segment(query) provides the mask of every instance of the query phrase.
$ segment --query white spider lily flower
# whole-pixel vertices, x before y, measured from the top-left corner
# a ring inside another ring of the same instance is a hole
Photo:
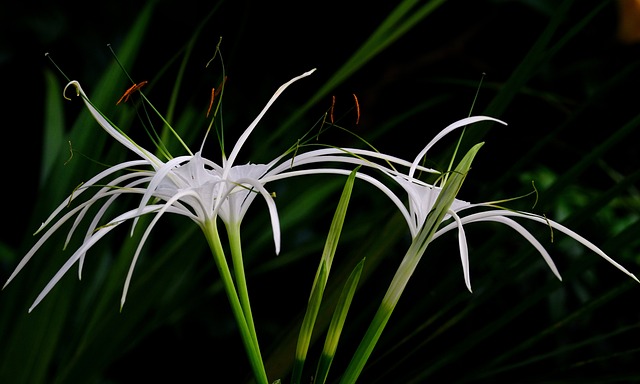
[[[146,229],[135,252],[125,284],[122,297],[124,302],[135,264],[143,246],[155,224],[164,213],[174,213],[190,218],[206,232],[218,216],[227,225],[239,225],[250,204],[258,193],[264,198],[269,209],[275,245],[278,254],[280,245],[279,219],[273,198],[264,187],[264,181],[259,178],[280,159],[275,160],[269,165],[233,165],[241,148],[255,127],[279,95],[292,83],[313,73],[314,69],[288,81],[278,89],[255,119],[245,130],[236,143],[228,159],[224,158],[221,166],[201,156],[201,152],[173,158],[165,162],[137,144],[108,120],[92,103],[77,81],[71,81],[64,90],[73,86],[93,116],[106,132],[142,159],[124,162],[108,168],[81,185],[58,206],[38,230],[36,234],[51,225],[23,258],[4,284],[4,289],[25,266],[47,239],[63,225],[75,218],[66,240],[65,247],[90,208],[98,204],[102,204],[89,225],[83,242],[49,282],[30,307],[29,312],[40,302],[75,263],[79,261],[79,278],[81,273],[84,256],[93,245],[113,229],[126,221],[133,220],[134,226],[138,218],[149,213],[157,214]],[[142,195],[138,208],[127,211],[104,224],[99,224],[107,209],[119,197],[132,194]],[[99,188],[92,197],[60,216],[63,210],[90,188]],[[129,171],[133,168],[139,168],[149,165],[150,171]],[[113,175],[126,172],[118,177]]]
[[[413,177],[420,161],[434,144],[448,133],[473,121],[486,120],[497,120],[484,117],[475,117],[461,120],[444,129],[425,147],[410,165],[407,174],[398,173],[393,166],[385,169],[381,164],[375,167],[385,173],[406,192],[408,200],[408,208],[397,202],[401,199],[393,194],[388,194],[405,218],[412,234],[412,242],[398,267],[377,311],[353,356],[351,361],[343,373],[342,382],[354,382],[360,375],[402,294],[428,246],[436,238],[453,229],[457,229],[459,246],[465,284],[471,290],[467,240],[463,225],[474,222],[491,221],[502,223],[509,226],[518,232],[538,250],[556,276],[560,279],[560,274],[546,250],[524,227],[510,217],[516,217],[528,219],[545,224],[568,235],[593,251],[638,282],[636,277],[594,245],[574,232],[559,224],[537,215],[501,209],[488,203],[480,204],[472,204],[456,198],[474,158],[482,143],[477,144],[469,150],[453,172],[441,178],[442,188],[422,182]],[[464,211],[473,207],[490,207],[497,208],[485,212],[463,215]],[[390,160],[379,154],[369,154],[378,159]],[[357,157],[368,157],[366,153],[360,152]]]
[[[330,161],[349,162],[344,156],[353,156],[352,163],[375,169],[385,174],[401,187],[407,196],[406,202],[388,187],[377,179],[360,172],[356,176],[376,186],[389,197],[403,215],[414,239],[419,235],[442,189],[440,186],[428,184],[414,177],[416,171],[438,174],[442,172],[420,166],[420,162],[434,145],[445,136],[457,129],[482,121],[492,121],[507,125],[503,122],[487,116],[473,116],[456,121],[439,132],[424,148],[411,163],[395,157],[368,150],[348,148],[342,149],[328,149],[309,152],[300,156],[300,161]],[[573,231],[558,223],[541,216],[529,213],[506,210],[490,203],[473,204],[456,198],[452,203],[439,228],[431,240],[432,241],[449,231],[457,229],[460,254],[465,284],[469,291],[472,291],[471,284],[467,242],[464,225],[475,222],[490,221],[502,223],[513,229],[526,239],[541,255],[555,276],[562,280],[559,272],[548,252],[533,235],[511,217],[526,219],[542,223],[567,235],[582,244],[638,282],[637,278],[595,245]],[[488,211],[464,216],[465,210],[478,207],[493,207]],[[399,172],[393,167],[379,164],[376,160],[408,168],[407,174]],[[331,170],[324,170],[325,174]]]
[[[638,278],[610,257],[595,245],[565,226],[539,215],[523,212],[511,211],[497,206],[491,203],[472,204],[455,198],[441,224],[453,218],[453,221],[438,229],[431,240],[432,241],[449,231],[457,229],[460,254],[465,284],[468,290],[472,291],[471,284],[467,242],[463,225],[471,223],[489,221],[498,222],[506,225],[513,229],[526,239],[541,255],[555,276],[562,280],[561,276],[550,255],[535,237],[521,225],[510,217],[526,219],[544,224],[569,236],[603,258],[624,273],[639,282]],[[407,221],[411,233],[414,238],[419,234],[442,189],[436,186],[425,183],[413,177],[416,170],[420,170],[419,163],[433,145],[447,134],[459,128],[478,121],[487,120],[495,121],[507,125],[503,122],[492,118],[478,116],[460,120],[450,125],[433,138],[416,157],[410,167],[407,175],[399,174],[391,170],[385,170],[404,190],[408,197],[408,209],[399,207]],[[492,207],[493,209],[483,212],[463,216],[464,211],[475,207]],[[398,202],[395,197],[393,201]]]

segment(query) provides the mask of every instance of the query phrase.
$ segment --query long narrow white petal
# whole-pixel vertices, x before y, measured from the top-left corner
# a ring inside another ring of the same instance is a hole
[[[48,283],[38,296],[32,305],[29,309],[30,313],[53,288],[80,257],[84,254],[98,241],[117,226],[130,219],[156,211],[163,207],[150,205],[145,207],[141,213],[135,208],[120,215],[106,225],[102,227],[97,231],[75,251],[73,255],[69,258]],[[174,210],[170,206],[171,211],[177,213],[181,213]]]
[[[78,198],[82,193],[102,179],[114,173],[127,168],[145,165],[149,163],[144,160],[136,160],[121,163],[111,167],[101,172],[86,182],[79,188],[73,191],[73,193],[64,200],[49,216],[41,225],[35,233],[39,233],[44,228],[63,210],[68,207],[70,202]]]
[[[109,186],[102,187],[92,196],[90,200],[96,201],[106,196],[111,195],[109,200],[113,201],[119,196],[124,194],[135,193],[131,188],[132,188],[139,184],[143,184],[149,180],[153,173],[145,172],[135,172],[124,175],[112,180],[107,185]],[[75,230],[93,204],[87,206],[80,212],[79,212],[66,238],[64,247],[66,248]],[[103,215],[106,208],[103,207],[93,218],[93,222],[97,223]],[[120,186],[119,183],[135,177],[140,178],[124,186]],[[91,233],[94,230],[90,228]]]
[[[465,233],[463,224],[460,218],[453,210],[449,210],[449,214],[453,217],[458,229],[458,239],[461,261],[463,272],[463,276],[468,290],[472,292],[471,284],[470,279],[470,268],[468,252],[468,247]]]
[[[79,258],[99,240],[116,227],[123,222],[123,217],[130,215],[132,211],[126,213],[119,216],[113,222],[94,233],[93,236],[82,244],[76,251],[63,265],[40,293],[32,305],[29,309],[30,313],[59,281]]]
[[[158,186],[163,180],[174,168],[180,164],[193,158],[193,156],[181,156],[172,159],[167,162],[162,164],[156,171],[155,175],[149,183],[148,187],[139,204],[138,210],[141,212],[144,206],[148,203],[152,196]],[[131,232],[132,236],[139,218],[135,218],[132,225]]]
[[[6,287],[25,266],[45,242],[63,225],[72,218],[88,204],[93,204],[95,201],[90,200],[75,207],[61,217],[53,224],[49,228],[23,257],[5,283],[3,287]]]
[[[543,246],[530,232],[517,222],[509,218],[501,216],[491,216],[478,219],[471,216],[461,218],[461,222],[464,224],[489,221],[496,222],[506,225],[514,229],[528,241],[541,255],[548,266],[559,280],[562,281],[562,278],[554,262],[549,254]],[[433,240],[445,233],[457,227],[458,223],[454,222],[438,230],[434,235]]]
[[[369,150],[345,147],[347,148],[326,148],[314,150],[297,154],[289,160],[288,160],[277,166],[280,171],[301,165],[306,163],[307,159],[312,158],[317,158],[317,161],[332,161],[350,163],[356,161],[367,167],[382,167],[370,159],[375,159],[393,165],[408,168],[412,166],[412,163],[403,159],[393,156]],[[440,174],[442,172],[429,168],[418,165],[417,170],[428,173]],[[396,171],[385,166],[389,171]]]
[[[246,183],[250,184],[254,187],[260,192],[268,206],[273,234],[275,247],[276,256],[280,251],[281,239],[281,235],[279,217],[276,205],[274,200],[270,194],[262,184],[259,180],[251,179],[240,179],[236,181],[239,183]],[[240,217],[244,217],[244,212],[246,212],[247,206],[246,204],[245,206],[241,208]]]
[[[527,230],[521,225],[515,221],[509,218],[499,216],[483,219],[483,221],[492,221],[501,223],[511,227],[519,233],[538,251],[545,261],[548,266],[559,280],[562,281],[562,278],[554,262],[549,254],[540,242]]]
[[[287,87],[296,81],[312,74],[315,70],[315,68],[298,76],[297,76],[280,86],[262,110],[250,125],[245,130],[237,141],[224,166],[224,171],[222,175],[222,179],[226,179],[231,168],[241,148],[255,127],[278,97]]]
[[[28,311],[31,312],[51,290],[59,281],[62,277],[83,254],[105,235],[119,224],[115,224],[103,228],[97,232],[74,253],[65,263],[49,282],[37,297]]]
[[[408,173],[409,177],[413,177],[416,169],[422,158],[426,155],[427,151],[443,137],[456,129],[481,121],[494,121],[502,124],[507,125],[506,123],[500,120],[493,118],[485,116],[474,116],[459,120],[451,124],[438,133],[425,147],[416,157]]]
[[[142,249],[153,228],[163,214],[172,208],[174,202],[175,202],[186,195],[192,195],[197,197],[197,194],[192,191],[188,190],[175,195],[157,210],[155,215],[145,230],[138,244],[130,265],[125,281],[121,298],[120,308],[122,309],[125,303],[130,284],[135,266]]]
[[[154,155],[148,151],[136,144],[133,140],[126,136],[112,125],[104,116],[104,115],[95,108],[80,85],[79,82],[74,80],[67,84],[64,91],[70,86],[74,86],[76,89],[76,94],[83,97],[82,98],[86,106],[95,119],[105,130],[108,133],[119,142],[142,158],[148,161],[154,166],[158,166],[163,163]]]
[[[356,178],[363,180],[371,184],[380,190],[395,204],[405,219],[410,230],[412,237],[416,236],[418,231],[412,218],[409,211],[395,193],[377,179],[369,175],[360,172],[356,173]],[[292,171],[285,174],[271,175],[268,177],[268,181],[274,181],[290,177],[320,174],[338,174],[347,176],[351,174],[351,171],[343,169],[333,168],[317,168],[313,169]],[[262,181],[267,182],[264,178]]]
[[[94,215],[86,231],[84,241],[85,241],[94,233],[100,222],[106,213],[108,208],[114,203],[117,198],[125,194],[138,194],[143,195],[146,189],[142,188],[134,188],[140,184],[145,184],[150,179],[150,175],[137,175],[143,177],[121,187],[114,189],[111,187],[106,187],[100,190],[101,195],[95,194],[94,199],[110,196],[107,200]],[[68,243],[78,222],[81,220],[88,210],[89,206],[88,206],[79,213],[74,222],[74,226],[68,235],[65,244],[65,248]],[[84,263],[85,255],[81,255],[78,264],[78,276],[81,280]],[[129,174],[115,180],[113,186],[129,178],[126,176],[135,176],[130,174]]]
[[[607,261],[621,271],[635,280],[640,283],[637,277],[621,265],[611,258],[599,248],[575,232],[556,222],[535,214],[504,210],[502,209],[495,209],[490,211],[474,213],[463,218],[463,222],[466,220],[470,222],[486,219],[490,217],[518,217],[538,222],[550,226],[554,229],[559,231],[569,236],[583,245]]]

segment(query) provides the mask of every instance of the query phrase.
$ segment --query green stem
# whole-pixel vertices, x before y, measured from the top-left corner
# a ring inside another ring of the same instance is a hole
[[[407,252],[395,274],[385,295],[372,321],[354,355],[350,363],[342,377],[340,383],[354,383],[358,378],[370,356],[399,300],[400,297],[417,266],[423,252],[418,242],[414,241]]]
[[[240,225],[226,225],[227,229],[235,277],[240,303],[256,349],[257,356],[262,362],[262,359],[251,309],[244,267],[242,252],[240,232]]]
[[[233,313],[240,331],[241,337],[251,365],[256,381],[260,384],[268,384],[268,380],[262,359],[260,355],[259,348],[254,338],[245,316],[242,305],[238,296],[233,280],[224,252],[217,229],[216,220],[209,220],[202,227],[206,238],[212,252],[215,262],[220,274]]]

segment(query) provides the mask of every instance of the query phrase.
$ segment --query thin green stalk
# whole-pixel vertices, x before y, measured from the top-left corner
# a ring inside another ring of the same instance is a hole
[[[340,382],[344,384],[355,383],[372,352],[398,302],[401,295],[416,267],[420,258],[418,242],[413,241],[394,277],[373,319]]]
[[[240,231],[240,224],[236,225],[226,225],[228,235],[237,289],[237,291],[246,321],[254,343],[256,351],[261,362],[262,362],[262,358],[260,350],[251,309],[243,259]]]
[[[269,384],[263,362],[260,356],[259,347],[255,342],[248,324],[239,298],[233,280],[224,252],[217,229],[217,225],[216,220],[208,220],[203,227],[204,233],[213,255],[216,265],[218,269],[233,313],[240,331],[241,337],[245,347],[256,381],[260,384]]]

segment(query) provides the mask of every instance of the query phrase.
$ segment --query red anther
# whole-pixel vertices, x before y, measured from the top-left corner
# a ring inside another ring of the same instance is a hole
[[[206,114],[206,117],[208,117],[212,107],[215,97],[217,93],[215,88],[212,88],[211,93],[211,95],[209,107]]]
[[[335,96],[332,96],[332,104],[330,110],[330,120],[333,125],[334,122],[334,112],[335,100]]]
[[[133,84],[123,95],[117,102],[116,105],[117,105],[124,100],[125,104],[127,102],[131,94],[137,90],[138,90],[143,86],[149,82],[147,81],[143,81],[137,84]]]
[[[359,104],[358,99],[355,93],[353,95],[355,102],[356,110],[357,114],[356,125],[359,123],[360,115],[360,108]]]

